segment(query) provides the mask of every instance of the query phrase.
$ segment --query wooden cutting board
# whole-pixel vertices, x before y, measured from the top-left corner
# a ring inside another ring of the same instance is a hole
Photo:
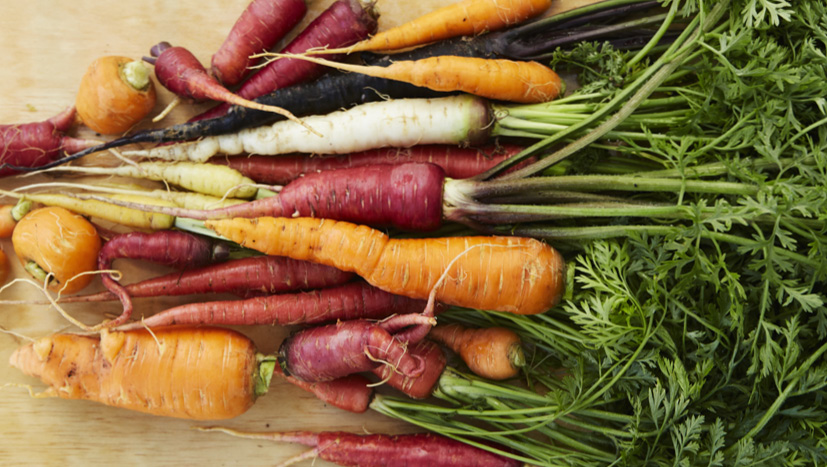
[[[102,55],[123,55],[137,58],[148,53],[150,47],[162,40],[187,47],[206,64],[249,0],[146,0],[138,3],[102,0],[4,0],[0,4],[0,49],[3,59],[0,78],[6,89],[0,101],[0,123],[19,123],[46,119],[73,104],[78,83],[89,63]],[[192,422],[139,414],[87,402],[31,397],[26,387],[37,393],[45,388],[38,381],[24,376],[6,364],[13,349],[25,342],[24,338],[2,333],[0,343],[0,465],[245,465],[273,465],[301,452],[306,448],[233,438],[222,434],[196,432]],[[356,432],[407,432],[419,430],[375,413],[355,415],[324,405],[309,394],[281,381],[274,381],[269,394],[261,398],[247,414],[225,423],[229,426],[250,430],[348,430]],[[42,305],[17,305],[0,303],[0,327],[20,335],[35,338],[71,327],[51,307]],[[445,0],[379,0],[380,29],[391,27],[445,4]],[[259,327],[245,330],[265,353],[274,351],[288,331],[280,328]],[[118,304],[64,307],[67,311],[89,324],[98,322],[102,313],[118,314]],[[0,300],[43,300],[41,292],[30,283],[18,283],[0,293]],[[136,300],[136,313],[158,311],[185,300],[176,298]],[[162,271],[142,264],[119,265],[129,282]],[[164,121],[166,125],[183,121],[204,107],[180,106]],[[48,179],[42,176],[28,179],[0,178],[0,188],[6,189]],[[594,2],[589,0],[556,0],[549,14]],[[6,239],[0,243],[11,259],[13,277],[26,277]],[[312,0],[305,24],[333,1]],[[170,94],[158,86],[159,98],[156,114],[172,99]],[[78,136],[96,138],[96,134],[82,128],[75,131]],[[305,461],[302,465],[331,465],[326,463]],[[97,281],[87,291],[101,290]]]

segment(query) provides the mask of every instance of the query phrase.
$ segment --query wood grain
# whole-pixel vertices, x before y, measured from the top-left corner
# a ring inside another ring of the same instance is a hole
[[[148,53],[150,47],[161,40],[188,47],[206,64],[248,0],[169,1],[115,2],[107,0],[4,0],[0,5],[0,49],[3,53],[0,80],[7,89],[0,101],[0,123],[19,123],[45,119],[72,105],[78,83],[88,64],[101,55],[118,54],[137,58]],[[6,363],[13,349],[25,341],[7,333],[0,336],[0,440],[0,465],[228,465],[272,465],[302,451],[303,447],[277,445],[192,430],[192,422],[133,413],[86,402],[31,397],[23,386],[30,385],[35,392],[44,389],[36,380],[25,377]],[[250,412],[229,422],[229,426],[253,430],[349,430],[359,432],[401,432],[418,430],[374,413],[354,415],[323,405],[310,394],[276,380],[267,396],[260,398]],[[38,337],[69,327],[49,306],[0,304],[0,326],[23,336]],[[391,27],[443,4],[444,0],[379,0],[380,29]],[[289,330],[268,327],[245,329],[265,353],[274,351]],[[118,304],[66,306],[66,310],[87,323],[96,323],[103,313],[118,314]],[[0,293],[0,300],[42,300],[41,292],[32,284],[18,283]],[[183,299],[145,299],[136,301],[136,313],[159,311]],[[129,282],[161,271],[141,264],[120,265]],[[196,106],[181,106],[164,123],[179,123],[200,110]],[[557,0],[550,14],[593,2],[589,0]],[[13,255],[10,243],[6,239],[0,243],[11,258],[13,277],[26,277]],[[0,179],[0,188],[7,189],[41,179]],[[309,19],[328,6],[333,0],[310,1]],[[159,87],[158,112],[170,99],[170,94]],[[97,137],[82,127],[75,133],[84,137]],[[97,281],[88,291],[100,290]],[[331,465],[317,460],[315,466]]]

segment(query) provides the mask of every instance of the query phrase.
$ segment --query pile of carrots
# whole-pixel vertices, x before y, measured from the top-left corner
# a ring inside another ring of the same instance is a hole
[[[69,169],[147,179],[178,188],[149,190],[147,184],[86,186],[91,194],[2,191],[8,201],[0,210],[0,237],[11,238],[16,258],[36,282],[52,292],[50,305],[117,300],[123,305],[121,314],[88,325],[65,315],[84,332],[53,334],[19,347],[10,364],[47,384],[46,394],[69,399],[84,399],[155,415],[200,420],[223,420],[249,411],[275,374],[313,393],[323,401],[354,413],[367,410],[376,382],[416,399],[429,397],[450,359],[489,380],[516,379],[525,360],[519,336],[503,328],[473,329],[438,322],[451,306],[523,314],[541,314],[562,301],[567,288],[565,260],[552,246],[534,239],[508,236],[418,236],[411,238],[401,230],[433,231],[442,225],[443,180],[480,174],[523,149],[513,145],[483,145],[479,149],[436,143],[408,148],[380,148],[346,156],[214,158],[209,163],[141,161],[113,169],[87,166]],[[0,177],[58,164],[105,144],[67,136],[77,121],[103,135],[122,135],[151,117],[158,83],[187,101],[215,100],[219,105],[193,121],[225,114],[232,104],[280,115],[306,138],[322,137],[330,130],[320,122],[256,100],[258,96],[318,77],[332,68],[405,82],[437,92],[463,93],[512,102],[545,102],[564,93],[564,82],[549,68],[537,62],[450,56],[394,61],[391,66],[349,64],[352,53],[386,53],[507,28],[545,13],[549,0],[462,0],[405,25],[376,33],[376,5],[354,0],[338,0],[280,53],[266,53],[301,21],[307,9],[304,0],[252,0],[207,68],[185,49],[160,42],[144,60],[105,56],[93,64],[82,80],[75,107],[45,122],[0,126]],[[424,465],[517,465],[513,459],[431,434],[362,437],[348,434],[288,433],[267,437],[315,446],[304,458],[317,456],[347,465],[384,465],[395,458],[415,456]],[[237,326],[265,325],[297,326],[276,353],[263,354]],[[155,313],[133,305],[133,297],[215,294],[216,299],[187,303]],[[148,262],[178,270],[134,283],[116,272],[124,261]],[[7,281],[9,258],[0,249],[0,281]],[[91,282],[103,285],[103,293],[82,293]],[[319,34],[337,22],[337,33]]]

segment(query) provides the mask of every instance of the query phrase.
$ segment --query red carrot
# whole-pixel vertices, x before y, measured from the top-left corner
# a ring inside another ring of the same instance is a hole
[[[426,307],[426,302],[385,292],[360,281],[341,286],[305,292],[255,297],[244,300],[203,302],[185,304],[168,309],[137,322],[121,326],[121,330],[177,324],[249,325],[280,325],[313,324],[341,320],[385,318],[392,314],[416,313],[421,311]]]
[[[249,58],[251,55],[268,50],[287,34],[304,16],[307,10],[306,2],[302,0],[253,0],[244,11],[236,22],[222,45],[212,58],[211,74],[226,86],[234,86],[244,78],[255,61]]]
[[[151,233],[132,232],[115,236],[103,245],[98,255],[98,270],[109,270],[113,261],[119,258],[139,259],[151,261],[155,263],[178,268],[197,267],[219,260],[226,259],[229,253],[226,244],[220,243],[182,231],[165,230]],[[132,302],[126,290],[109,272],[101,275],[105,287],[119,298],[124,307],[122,315],[108,325],[110,326],[121,324],[132,314]]]
[[[16,172],[15,167],[38,167],[55,160],[63,153],[72,154],[100,143],[99,142],[66,136],[64,133],[70,129],[74,123],[76,114],[75,108],[72,107],[45,121],[10,125],[0,125],[0,176],[5,176]]]
[[[245,99],[233,93],[219,83],[214,77],[210,76],[195,56],[188,50],[182,47],[174,47],[166,42],[162,42],[152,47],[151,52],[152,57],[145,57],[144,60],[154,64],[156,76],[161,84],[176,95],[197,101],[201,101],[210,99],[259,110],[277,113],[295,121],[299,121],[293,114],[283,108],[265,105]]]
[[[316,18],[294,39],[281,51],[285,53],[301,53],[313,48],[328,47],[336,48],[348,46],[367,37],[376,31],[377,23],[373,4],[356,0],[338,0]],[[285,59],[272,61],[244,81],[236,93],[246,99],[253,99],[281,88],[316,78],[326,71],[324,67],[302,60]],[[192,121],[225,115],[231,106],[227,104],[222,104],[190,120]],[[342,55],[330,55],[331,60],[341,59]]]
[[[279,374],[289,382],[313,394],[321,401],[341,409],[356,413],[362,413],[367,410],[373,393],[369,380],[362,375],[354,374],[324,382],[308,382],[300,380],[292,376],[286,376],[277,365],[273,372]]]
[[[415,399],[424,399],[431,395],[447,363],[446,358],[440,346],[430,340],[422,340],[408,347],[408,351],[422,359],[424,363],[424,372],[417,376],[408,376],[394,372],[392,368],[385,366],[376,367],[371,371],[388,385]]]
[[[439,435],[431,433],[392,435],[376,434],[360,435],[344,432],[327,432],[315,433],[304,431],[259,433],[239,431],[220,427],[203,427],[201,431],[221,431],[235,436],[301,444],[314,448],[286,461],[281,465],[291,465],[299,461],[318,457],[324,460],[347,466],[374,467],[382,467],[408,465],[418,465],[432,467],[451,467],[460,465],[471,467],[515,467],[523,465],[522,462]]]
[[[269,256],[258,256],[228,261],[195,269],[167,274],[124,286],[128,294],[133,297],[147,297],[215,293],[230,293],[242,296],[252,296],[262,294],[273,294],[301,290],[307,290],[343,284],[355,277],[353,273],[342,271],[332,267],[283,257]],[[117,298],[112,292],[106,291],[97,294],[69,297],[61,299],[60,303],[71,302],[87,302],[113,300]]]
[[[292,375],[304,381],[327,381],[355,373],[369,371],[380,365],[389,365],[396,371],[407,376],[416,376],[422,374],[424,370],[422,359],[409,353],[405,345],[394,338],[392,334],[402,327],[409,325],[434,324],[434,319],[416,314],[395,316],[379,323],[362,320],[342,321],[332,325],[320,326],[302,330],[284,340],[279,350],[279,360],[285,374]]]
[[[443,168],[448,178],[459,179],[470,178],[483,172],[523,150],[522,146],[511,144],[493,145],[476,148],[451,145],[420,145],[407,148],[382,148],[343,155],[309,156],[301,155],[276,157],[256,155],[244,156],[216,157],[209,159],[211,163],[226,164],[259,183],[275,185],[284,185],[303,175],[321,171],[381,164],[396,164],[409,162],[432,163]]]

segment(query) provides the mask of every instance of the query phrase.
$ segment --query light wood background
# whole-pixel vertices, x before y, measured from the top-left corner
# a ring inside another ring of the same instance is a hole
[[[19,123],[46,119],[73,104],[76,88],[88,64],[101,55],[123,55],[137,58],[148,53],[150,47],[161,40],[188,47],[206,64],[249,0],[209,0],[197,1],[149,0],[130,2],[103,0],[3,0],[0,4],[0,81],[5,89],[0,100],[0,123]],[[38,381],[24,376],[6,363],[13,349],[26,342],[23,338],[1,333],[0,344],[0,465],[245,465],[272,465],[303,451],[304,447],[283,445],[194,431],[189,421],[149,416],[87,402],[31,397],[24,385],[30,385],[36,393],[45,388]],[[259,399],[250,412],[225,424],[229,426],[251,430],[348,430],[358,432],[401,432],[418,430],[370,412],[356,416],[324,405],[311,395],[282,381],[274,381],[269,394]],[[33,338],[69,328],[50,306],[0,304],[0,327]],[[378,0],[381,30],[425,13],[447,2],[443,0]],[[287,330],[263,327],[243,330],[266,352],[276,350]],[[66,310],[89,324],[99,322],[102,313],[119,314],[118,303],[88,306],[66,306]],[[42,300],[41,292],[31,284],[18,283],[0,293],[0,300]],[[156,312],[185,299],[137,299],[136,314]],[[126,283],[159,271],[140,264],[116,264],[124,271]],[[164,123],[180,122],[201,110],[196,106],[181,106]],[[589,0],[556,0],[549,14],[594,2]],[[12,260],[12,277],[25,277],[7,239],[0,244]],[[311,0],[306,22],[328,6],[333,0]],[[7,178],[0,180],[3,189],[43,180]],[[159,86],[158,113],[172,97]],[[82,127],[73,132],[83,137],[97,137]],[[97,281],[87,291],[101,290]],[[318,460],[312,466],[331,465]]]

